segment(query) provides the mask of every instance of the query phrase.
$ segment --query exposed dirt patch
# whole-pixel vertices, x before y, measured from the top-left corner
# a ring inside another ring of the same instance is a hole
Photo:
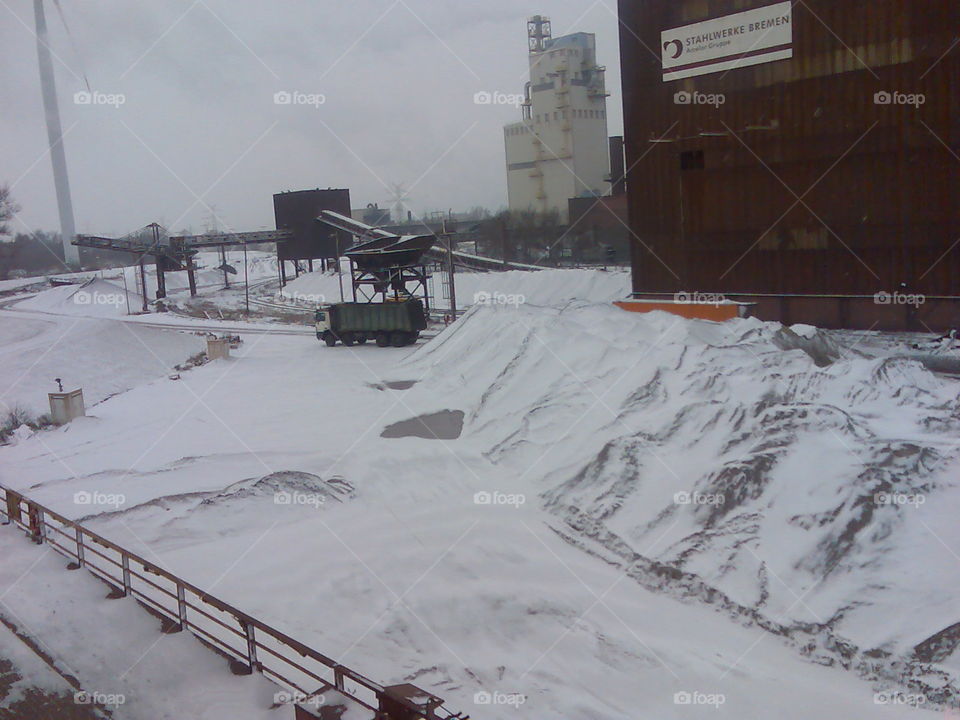
[[[454,410],[444,410],[434,413],[426,414],[392,424],[386,427],[380,435],[385,438],[396,438],[415,437],[429,439],[450,440],[459,438],[462,432],[464,415],[464,411]]]

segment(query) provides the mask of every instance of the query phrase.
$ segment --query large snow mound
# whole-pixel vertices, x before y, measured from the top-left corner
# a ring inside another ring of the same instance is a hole
[[[875,656],[938,662],[939,682],[958,677],[960,633],[948,631],[960,618],[955,602],[960,586],[953,548],[960,548],[960,527],[952,520],[960,509],[957,436],[960,429],[960,382],[931,373],[915,360],[885,357],[868,359],[846,352],[824,332],[796,332],[776,324],[741,319],[722,324],[685,320],[663,313],[631,316],[615,308],[582,304],[566,308],[478,307],[413,356],[402,376],[424,376],[406,395],[407,412],[440,409],[455,395],[465,415],[463,439],[481,443],[487,457],[521,488],[531,480],[571,541],[633,570],[640,583],[715,604],[736,615],[755,619],[786,635],[803,631],[814,646],[807,650],[828,662],[866,663]]]
[[[98,278],[93,278],[81,284],[75,285],[65,285],[52,288],[20,301],[14,306],[18,309],[60,315],[110,318],[127,315],[129,311],[138,312],[142,305],[142,296],[113,282]]]

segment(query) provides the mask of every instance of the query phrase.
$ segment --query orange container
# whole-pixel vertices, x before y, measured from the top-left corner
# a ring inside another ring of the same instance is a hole
[[[739,317],[741,305],[729,302],[716,304],[696,303],[681,303],[669,301],[643,300],[614,301],[616,306],[629,312],[643,313],[655,311],[665,311],[689,319],[697,319],[720,322]]]

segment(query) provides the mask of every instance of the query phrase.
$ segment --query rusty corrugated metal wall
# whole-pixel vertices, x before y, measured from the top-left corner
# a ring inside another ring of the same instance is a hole
[[[620,0],[622,65],[635,293],[652,294],[685,291],[718,292],[732,296],[775,295],[869,296],[899,290],[929,296],[960,296],[960,96],[960,3],[956,0],[804,0],[793,3],[793,59],[664,83],[660,55],[660,31],[772,4],[755,0]],[[870,326],[875,315],[870,309],[823,305],[822,301],[788,306],[767,300],[760,302],[767,317],[829,325]],[[952,324],[957,305],[921,307],[919,316],[881,318],[880,326],[923,326],[923,312],[936,327]],[[675,104],[677,91],[724,95],[721,106]],[[924,95],[923,105],[885,105],[874,102],[878,91]]]

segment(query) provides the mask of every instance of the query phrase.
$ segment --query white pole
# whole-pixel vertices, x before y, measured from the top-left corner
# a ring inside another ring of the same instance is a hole
[[[79,268],[79,248],[71,244],[75,234],[75,224],[63,142],[63,136],[57,98],[53,65],[49,47],[43,0],[34,0],[38,56],[42,94],[57,200],[65,262],[69,266]]]
[[[131,315],[130,308],[130,303],[129,294],[126,277],[126,269],[124,266],[122,269],[122,276],[124,284],[125,295],[126,301],[127,315]]]

